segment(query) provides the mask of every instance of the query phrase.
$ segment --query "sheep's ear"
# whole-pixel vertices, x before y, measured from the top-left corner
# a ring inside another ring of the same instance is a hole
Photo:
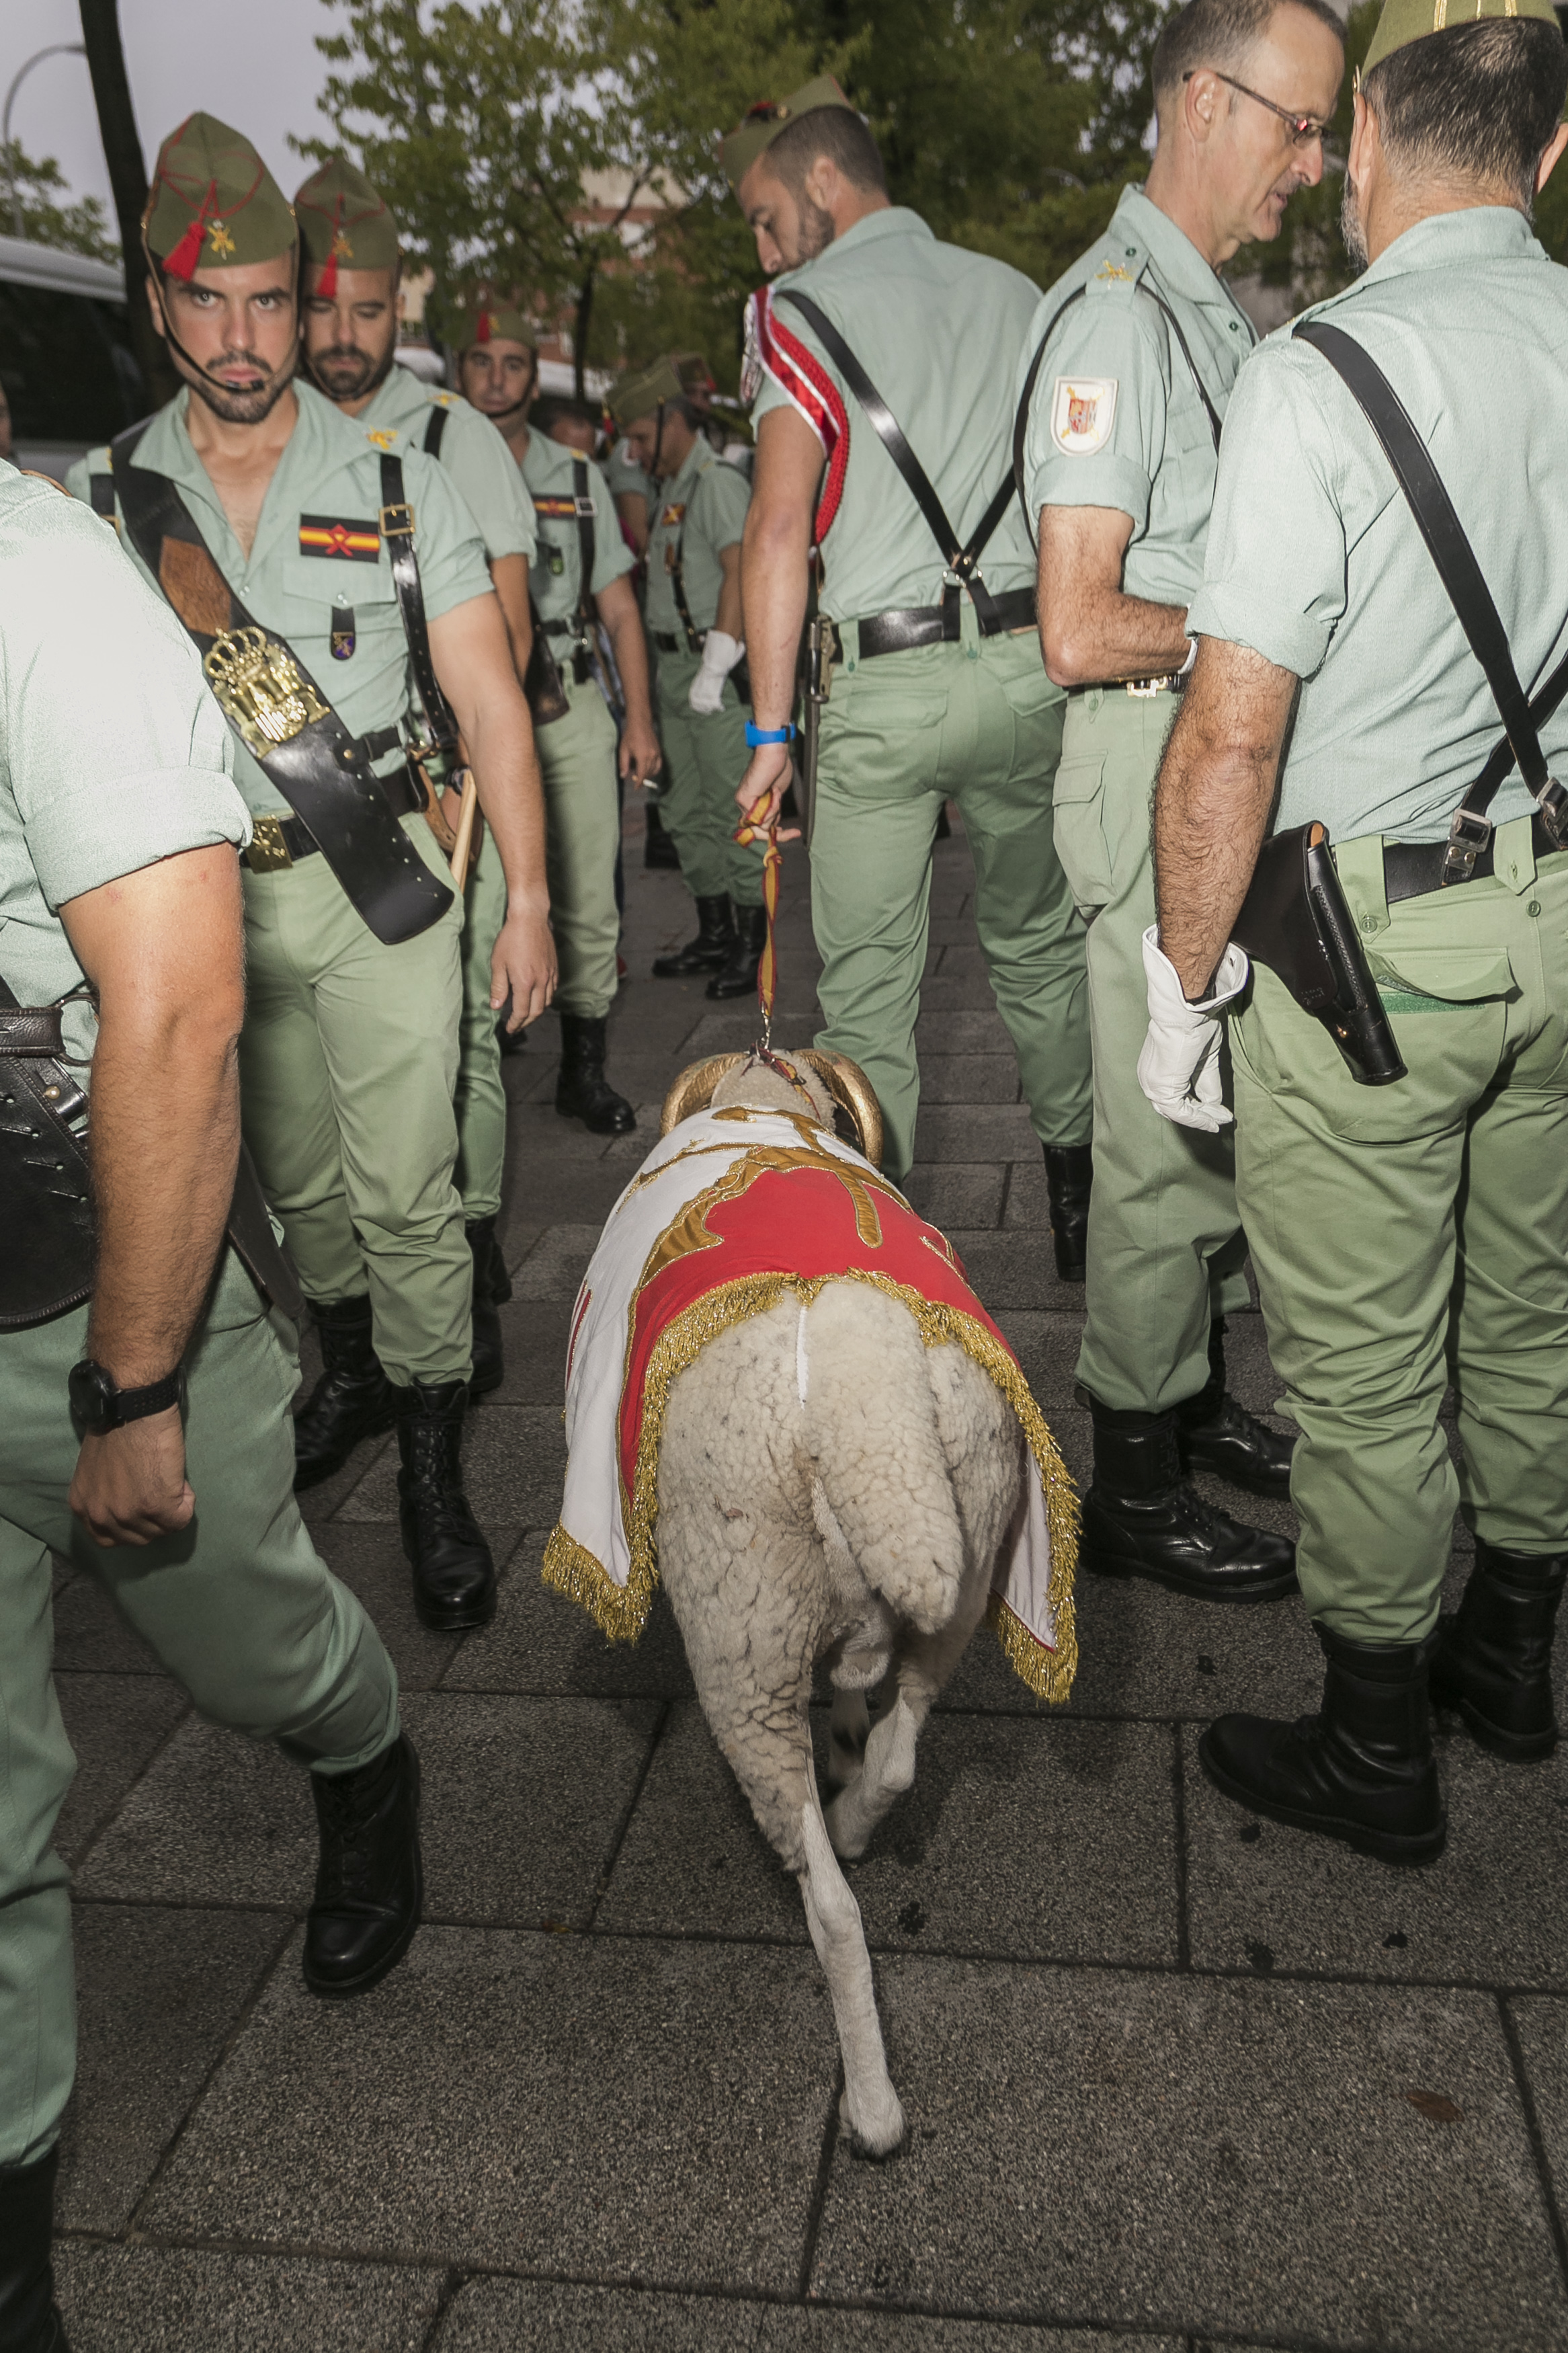
[[[666,1137],[679,1122],[707,1108],[718,1085],[730,1072],[741,1067],[747,1058],[742,1053],[732,1052],[710,1058],[683,1071],[669,1090],[661,1111],[660,1135]]]
[[[856,1130],[860,1151],[876,1168],[881,1166],[884,1135],[882,1116],[875,1092],[863,1071],[847,1057],[833,1051],[799,1049],[795,1059],[809,1064],[822,1080],[836,1102],[847,1111]]]

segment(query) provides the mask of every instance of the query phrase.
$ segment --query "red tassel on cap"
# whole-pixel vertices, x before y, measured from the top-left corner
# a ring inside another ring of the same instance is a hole
[[[340,236],[344,198],[341,192],[336,199],[332,227],[332,237],[328,258],[322,268],[321,275],[315,291],[320,297],[330,301],[335,299],[337,290],[338,263],[337,248]]]
[[[487,344],[491,338],[491,323],[490,315],[488,311],[481,311],[478,316],[476,330],[476,343]]]
[[[193,279],[201,258],[201,241],[209,209],[216,207],[216,179],[209,185],[196,214],[163,265],[167,272],[186,282]]]

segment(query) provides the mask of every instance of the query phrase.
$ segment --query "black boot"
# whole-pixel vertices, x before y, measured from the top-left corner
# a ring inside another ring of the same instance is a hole
[[[319,1827],[320,1856],[314,1899],[308,1916],[302,1966],[307,1988],[323,1998],[344,1998],[366,1991],[386,1975],[406,1951],[419,1921],[424,1889],[417,1823],[420,1778],[416,1754],[405,1735],[368,1764],[344,1775],[310,1774]]]
[[[472,1314],[472,1366],[468,1386],[470,1400],[499,1388],[504,1377],[503,1345],[499,1307],[511,1298],[511,1286],[495,1231],[495,1218],[490,1216],[466,1223],[466,1233],[473,1261]]]
[[[497,1018],[497,1041],[500,1052],[504,1059],[526,1051],[527,1029],[521,1026],[515,1031],[509,1030],[508,1024],[510,1018],[510,1008],[503,1008]]]
[[[1048,1145],[1043,1146],[1058,1278],[1069,1283],[1081,1283],[1085,1281],[1087,1236],[1092,1174],[1092,1146],[1088,1144],[1068,1146]]]
[[[51,2263],[54,2191],[58,2155],[58,2145],[29,2165],[0,2166],[0,2347],[4,2353],[68,2353],[60,2316],[54,2304]]]
[[[1431,1699],[1440,1707],[1456,1710],[1479,1743],[1489,1752],[1515,1762],[1547,1756],[1559,1740],[1550,1672],[1554,1621],[1568,1575],[1568,1554],[1530,1556],[1493,1546],[1477,1536],[1475,1563],[1457,1615],[1442,1617],[1430,1672]]]
[[[758,968],[767,936],[767,914],[763,905],[736,907],[734,938],[727,959],[710,982],[704,995],[710,999],[728,999],[755,993]]]
[[[645,801],[646,824],[644,865],[646,869],[664,869],[679,871],[679,860],[674,840],[664,828],[658,804],[651,801]]]
[[[1145,1577],[1194,1598],[1246,1602],[1274,1600],[1296,1590],[1295,1549],[1290,1541],[1231,1520],[1183,1483],[1176,1416],[1116,1411],[1091,1400],[1094,1428],[1094,1481],[1083,1499],[1079,1563],[1099,1575]]]
[[[302,1492],[338,1472],[358,1444],[392,1428],[395,1416],[395,1393],[385,1377],[372,1344],[372,1308],[367,1295],[323,1305],[312,1303],[312,1316],[321,1339],[324,1370],[295,1420],[295,1492]]]
[[[1184,1471],[1205,1469],[1253,1493],[1289,1498],[1291,1461],[1298,1434],[1281,1436],[1270,1430],[1226,1393],[1224,1345],[1225,1319],[1216,1319],[1211,1325],[1209,1350],[1210,1377],[1204,1390],[1177,1408],[1179,1444]]]
[[[1416,1865],[1435,1859],[1446,1841],[1446,1820],[1431,1745],[1427,1679],[1436,1634],[1416,1644],[1355,1641],[1316,1626],[1327,1662],[1321,1712],[1291,1724],[1237,1714],[1219,1718],[1201,1737],[1198,1752],[1206,1774],[1224,1794],[1252,1811],[1285,1824],[1334,1837],[1384,1862]]]
[[[580,1118],[592,1134],[622,1134],[636,1129],[634,1107],[605,1081],[606,1021],[604,1017],[589,1018],[563,1011],[560,1016],[563,1050],[555,1101],[558,1114]]]
[[[403,1546],[413,1572],[415,1608],[422,1623],[437,1631],[459,1630],[489,1623],[496,1608],[496,1579],[490,1551],[473,1518],[460,1482],[460,1447],[468,1389],[463,1381],[432,1384],[418,1381],[397,1392],[397,1430],[401,1465],[397,1479]]]
[[[718,971],[724,965],[731,953],[735,934],[729,896],[721,895],[696,899],[699,925],[698,934],[678,952],[656,958],[651,969],[655,977],[688,977]]]

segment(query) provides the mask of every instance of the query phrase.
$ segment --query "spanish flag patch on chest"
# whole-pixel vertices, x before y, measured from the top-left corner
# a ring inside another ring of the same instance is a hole
[[[375,522],[349,520],[301,513],[299,529],[299,552],[303,555],[374,563],[379,560],[381,543],[379,529]]]
[[[536,496],[532,501],[537,516],[551,520],[574,520],[578,511],[576,500],[572,496]]]
[[[686,512],[686,502],[666,504],[658,519],[658,528],[675,528],[682,523]]]

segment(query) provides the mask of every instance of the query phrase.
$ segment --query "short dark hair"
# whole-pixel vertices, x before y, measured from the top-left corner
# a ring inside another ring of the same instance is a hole
[[[1296,6],[1322,22],[1342,44],[1345,26],[1328,0],[1187,0],[1166,22],[1153,48],[1151,75],[1157,106],[1192,73],[1205,68],[1228,73],[1243,63],[1248,50],[1268,30],[1279,7]]]
[[[1458,175],[1507,186],[1528,216],[1534,201],[1536,167],[1562,117],[1568,79],[1568,48],[1557,26],[1540,18],[1473,19],[1407,44],[1381,60],[1364,79],[1363,96],[1376,117],[1384,146],[1397,169]]]
[[[885,167],[875,140],[860,115],[847,106],[815,107],[792,121],[764,151],[761,162],[798,200],[803,191],[805,175],[816,160],[826,156],[852,185],[861,190],[886,193]]]

